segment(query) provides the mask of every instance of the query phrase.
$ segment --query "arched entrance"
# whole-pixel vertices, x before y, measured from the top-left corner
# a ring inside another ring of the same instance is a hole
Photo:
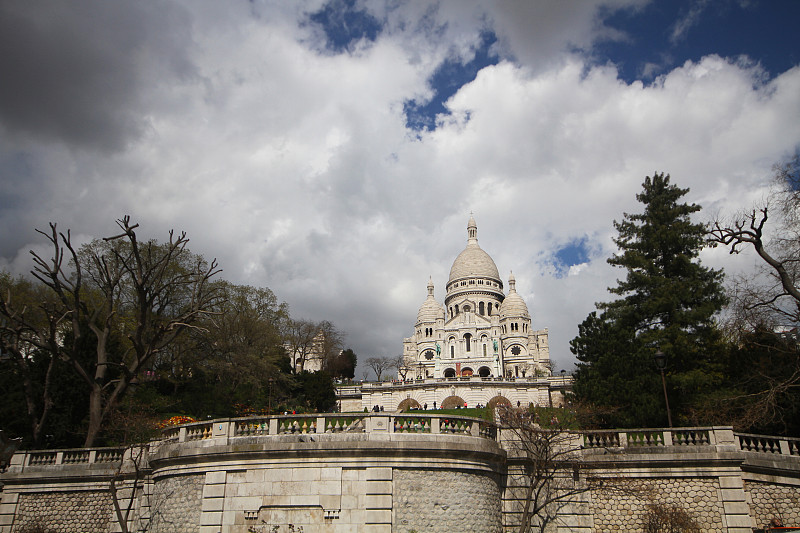
[[[455,371],[455,370],[451,368],[448,368],[444,370],[444,374],[443,374],[445,378],[451,378],[456,376]]]
[[[484,366],[479,368],[478,372],[480,377],[488,377],[491,373],[491,369],[490,371],[489,367]]]
[[[398,411],[405,412],[412,409],[420,409],[421,407],[419,403],[415,399],[411,398],[406,398],[405,400],[401,401],[397,408]]]
[[[487,407],[491,409],[494,409],[499,406],[511,407],[512,405],[510,401],[506,398],[502,396],[498,395],[489,400]]]
[[[458,407],[463,407],[465,403],[464,399],[458,396],[449,396],[442,401],[441,406],[442,409],[454,409]]]
[[[465,377],[469,377],[473,375],[473,369],[469,367],[464,367],[461,372],[461,376]]]

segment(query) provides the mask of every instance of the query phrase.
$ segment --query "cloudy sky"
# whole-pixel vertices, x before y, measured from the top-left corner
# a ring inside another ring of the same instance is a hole
[[[0,267],[19,273],[30,269],[29,250],[41,244],[33,229],[54,220],[84,240],[114,233],[114,219],[129,213],[146,236],[164,239],[171,228],[187,231],[192,251],[218,258],[229,281],[271,288],[297,318],[334,321],[360,358],[400,353],[432,276],[440,302],[452,261],[465,246],[467,219],[474,212],[481,246],[493,257],[504,279],[512,269],[537,327],[549,327],[556,370],[572,367],[568,343],[596,301],[609,300],[606,290],[620,274],[605,263],[614,250],[612,221],[640,209],[634,198],[645,176],[666,171],[679,186],[692,188],[687,199],[705,206],[700,218],[729,215],[762,199],[773,165],[800,146],[800,2],[771,0],[412,1],[90,1],[0,0]],[[754,259],[714,250],[703,253],[705,263],[734,272],[751,269]]]

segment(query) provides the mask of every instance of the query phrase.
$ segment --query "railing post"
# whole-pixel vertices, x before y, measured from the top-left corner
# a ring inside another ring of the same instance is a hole
[[[229,430],[229,421],[214,421],[212,427],[212,438],[227,437]]]
[[[472,421],[470,429],[470,433],[472,436],[479,437],[480,435],[480,422],[474,421]]]
[[[95,449],[91,449],[89,452],[89,456],[88,461],[89,464],[92,464],[96,462],[96,453],[97,453]]]
[[[325,433],[327,420],[325,416],[318,416],[316,420],[316,433]]]
[[[784,438],[780,438],[779,443],[780,451],[781,455],[791,455],[790,451],[789,446],[788,440]]]
[[[663,430],[663,442],[665,447],[668,446],[673,446],[673,437],[672,430],[670,429],[665,429],[667,430]]]
[[[179,428],[179,432],[178,441],[181,442],[186,442],[187,432],[187,428],[184,426]]]
[[[626,448],[628,445],[627,436],[627,432],[623,431],[619,431],[621,432],[618,432],[618,438],[620,445],[620,447]]]
[[[269,435],[277,435],[278,433],[278,419],[273,417],[269,419]]]
[[[439,434],[440,432],[440,418],[437,416],[432,416],[430,419],[431,430],[431,434]]]
[[[56,465],[60,465],[63,464],[63,460],[64,452],[62,451],[60,451],[56,453],[55,463]]]

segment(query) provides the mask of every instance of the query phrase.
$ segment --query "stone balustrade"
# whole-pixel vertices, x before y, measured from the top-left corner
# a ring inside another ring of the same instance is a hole
[[[788,456],[800,456],[800,439],[739,433],[734,432],[728,427],[694,427],[692,428],[677,428],[602,430],[583,432],[583,444],[586,449],[601,448],[669,447],[673,446],[688,447],[732,445],[736,450]]]
[[[484,377],[473,375],[471,376],[464,376],[433,378],[413,378],[374,382],[363,382],[359,385],[342,385],[336,387],[337,395],[344,393],[349,393],[365,388],[387,388],[414,385],[468,382],[473,383],[493,382],[512,383],[524,383],[547,382],[555,386],[571,386],[573,380],[572,376],[545,376],[507,377],[498,376]]]
[[[40,467],[74,465],[92,465],[96,464],[113,465],[119,465],[125,452],[125,447],[103,447],[101,448],[61,449],[53,450],[41,450],[19,451],[15,453],[9,466],[9,470],[20,470],[31,467]]]
[[[185,442],[197,440],[216,439],[226,440],[239,437],[314,434],[361,433],[380,432],[387,433],[411,433],[441,435],[455,434],[496,440],[497,434],[494,424],[484,420],[471,417],[430,413],[416,414],[334,414],[291,415],[222,419],[187,424],[166,428],[162,433],[162,442]]]

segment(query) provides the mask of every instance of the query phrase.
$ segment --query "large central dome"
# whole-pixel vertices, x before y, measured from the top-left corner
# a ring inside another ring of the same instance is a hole
[[[471,277],[484,277],[499,280],[500,278],[498,270],[492,258],[483,250],[479,246],[477,240],[477,226],[473,217],[470,217],[468,225],[468,243],[466,248],[457,256],[451,268],[449,278],[449,282],[462,278]]]

